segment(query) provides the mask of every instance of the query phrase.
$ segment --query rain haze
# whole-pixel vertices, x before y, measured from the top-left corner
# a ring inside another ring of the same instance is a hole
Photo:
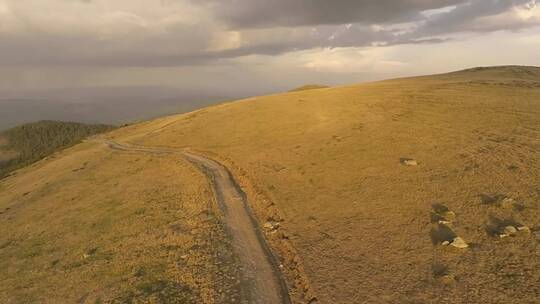
[[[0,0],[0,128],[38,119],[65,119],[115,123],[192,109],[215,102],[246,96],[282,91],[310,83],[331,85],[351,83],[403,76],[444,72],[473,66],[515,64],[522,65],[540,65],[540,3],[535,0],[451,0],[339,1],[307,0],[292,1],[238,0],[115,0]]]

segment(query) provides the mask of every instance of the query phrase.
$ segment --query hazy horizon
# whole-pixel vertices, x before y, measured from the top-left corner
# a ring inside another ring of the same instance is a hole
[[[172,88],[162,87],[144,87],[119,87],[69,88],[0,92],[0,131],[25,123],[43,120],[51,120],[72,121],[86,123],[120,124],[149,119],[165,115],[190,111],[219,102],[232,99],[239,96],[212,94],[208,94],[204,92],[190,92]]]
[[[39,104],[55,113],[67,102],[84,104],[90,121],[111,122],[103,110],[138,99],[136,108],[125,109],[136,113],[120,116],[117,120],[141,118],[207,105],[218,100],[279,92],[307,84],[338,85],[399,77],[441,73],[479,66],[510,65],[540,65],[540,8],[537,0],[447,0],[425,1],[407,0],[385,1],[326,1],[204,0],[144,0],[136,1],[76,0],[72,1],[58,0],[26,1],[0,0],[0,101],[3,125],[13,125],[7,120],[24,122],[31,118],[73,117],[80,120],[80,115],[47,115],[48,111],[31,113],[13,107],[14,100],[45,100],[47,105]],[[92,107],[94,103],[111,104],[111,107]],[[163,105],[163,99],[176,99]],[[18,112],[23,119],[17,119]]]

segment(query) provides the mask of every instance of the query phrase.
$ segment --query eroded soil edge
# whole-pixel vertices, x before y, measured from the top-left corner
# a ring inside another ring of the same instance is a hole
[[[291,303],[291,296],[294,302],[314,302],[315,298],[303,273],[303,268],[298,257],[287,240],[287,236],[282,232],[275,231],[271,234],[264,235],[259,228],[258,222],[247,203],[247,198],[253,196],[251,191],[244,193],[227,168],[214,160],[196,153],[164,148],[154,148],[123,144],[111,141],[105,141],[109,148],[124,151],[141,152],[163,154],[177,154],[194,164],[208,176],[214,190],[216,200],[224,216],[225,223],[228,228],[235,250],[235,254],[238,255],[242,272],[242,287],[238,296],[242,303]],[[275,210],[267,214],[266,218],[275,221],[282,220]],[[266,240],[278,255],[280,259],[276,259],[269,247]],[[257,218],[261,219],[260,212],[256,212]]]

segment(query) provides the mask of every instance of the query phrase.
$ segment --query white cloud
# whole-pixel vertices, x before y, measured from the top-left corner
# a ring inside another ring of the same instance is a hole
[[[237,49],[242,46],[242,33],[237,31],[229,31],[225,32],[219,32],[215,34],[211,41],[207,51],[214,52]]]
[[[452,6],[447,6],[445,7],[427,10],[421,11],[421,14],[424,16],[428,18],[441,14],[448,13],[454,10],[458,6],[454,5],[450,5]]]
[[[387,55],[387,49],[383,48],[374,48],[345,48],[323,49],[319,49],[298,53],[298,59],[302,66],[310,70],[318,72],[341,73],[350,73],[355,71],[370,72],[386,72],[391,69],[408,65]]]
[[[532,19],[533,20],[537,22],[540,18],[540,3],[535,0],[533,0],[526,4],[521,6],[515,7],[514,10],[515,14],[522,20],[528,21]]]

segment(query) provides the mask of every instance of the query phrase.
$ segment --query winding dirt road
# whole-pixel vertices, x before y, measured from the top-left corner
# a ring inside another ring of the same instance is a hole
[[[240,303],[281,304],[289,304],[290,301],[286,285],[282,277],[278,266],[265,241],[254,217],[247,203],[246,196],[236,183],[227,168],[215,161],[193,153],[175,149],[144,147],[118,143],[113,141],[106,140],[105,142],[109,148],[116,150],[160,154],[177,154],[194,164],[207,175],[211,182],[217,201],[222,212],[237,256],[241,265],[242,275],[242,287],[239,295]]]

